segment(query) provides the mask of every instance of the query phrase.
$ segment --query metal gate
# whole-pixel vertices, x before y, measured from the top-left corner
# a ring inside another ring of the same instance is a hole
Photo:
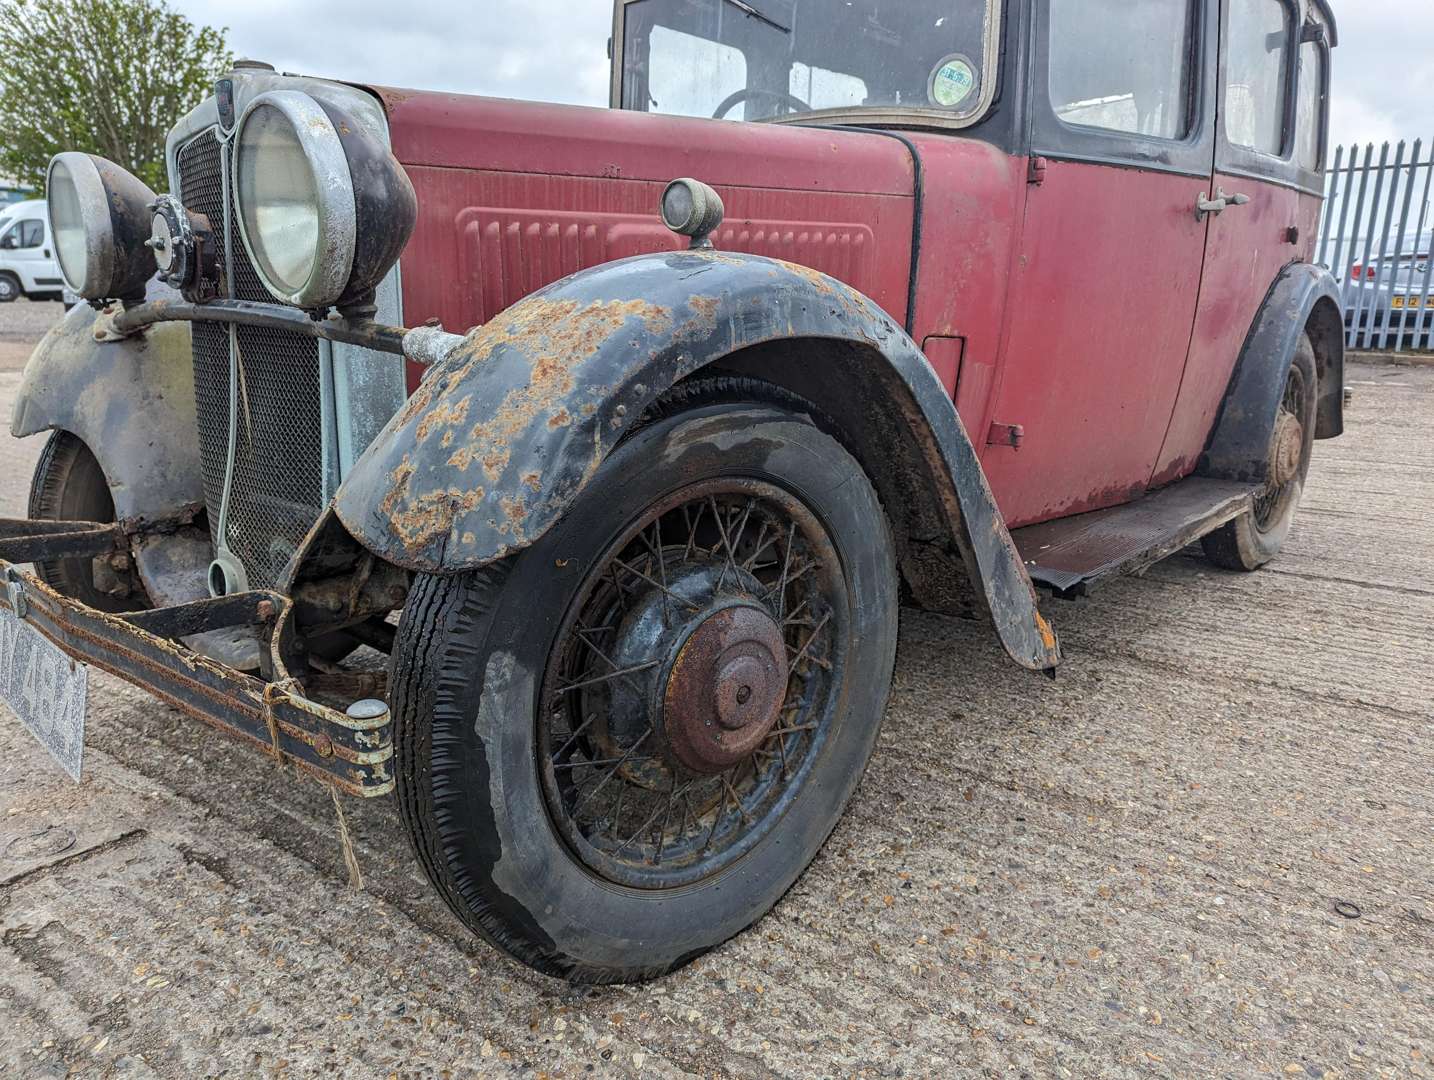
[[[1421,139],[1412,143],[1339,146],[1326,177],[1326,195],[1317,260],[1340,280],[1349,348],[1398,351],[1434,349],[1434,289],[1431,235],[1434,231],[1431,197],[1434,193],[1434,146]]]

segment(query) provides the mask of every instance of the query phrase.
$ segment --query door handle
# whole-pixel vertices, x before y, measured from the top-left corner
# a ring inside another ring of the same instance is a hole
[[[1227,209],[1246,205],[1251,201],[1249,195],[1242,193],[1227,194],[1222,188],[1217,188],[1215,198],[1210,200],[1203,191],[1197,197],[1196,214],[1197,220],[1203,220],[1207,214],[1219,214]]]

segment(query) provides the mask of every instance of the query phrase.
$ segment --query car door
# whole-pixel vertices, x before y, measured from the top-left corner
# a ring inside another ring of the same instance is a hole
[[[1218,207],[1222,194],[1226,208],[1209,213],[1209,234],[1198,310],[1187,367],[1153,482],[1156,486],[1179,479],[1194,469],[1207,441],[1247,335],[1275,279],[1287,264],[1312,258],[1323,192],[1322,170],[1327,127],[1329,33],[1317,5],[1300,0],[1223,0],[1219,125],[1210,194]]]
[[[1126,502],[1144,492],[1158,457],[1180,384],[1195,313],[1207,227],[1194,210],[1213,168],[1214,86],[1217,0],[1051,0],[1035,5],[1030,90],[1031,174],[1019,260],[1011,294],[1002,374],[983,463],[1007,520],[1014,526]]]

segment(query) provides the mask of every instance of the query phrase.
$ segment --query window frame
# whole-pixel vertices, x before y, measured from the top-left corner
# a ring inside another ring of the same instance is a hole
[[[1031,26],[1031,87],[1028,96],[1032,154],[1060,160],[1108,164],[1188,175],[1208,182],[1214,157],[1216,49],[1211,44],[1219,42],[1220,0],[1195,0],[1190,29],[1193,35],[1190,126],[1185,138],[1176,139],[1070,123],[1057,115],[1051,92],[1051,15],[1049,3],[1038,3],[1039,14]]]
[[[1294,60],[1287,75],[1286,112],[1284,120],[1284,141],[1282,153],[1274,155],[1230,142],[1223,121],[1217,125],[1216,168],[1217,173],[1288,187],[1323,198],[1327,163],[1329,119],[1333,65],[1332,50],[1338,43],[1336,24],[1325,0],[1278,0],[1293,11],[1290,48]],[[1307,26],[1319,25],[1323,30],[1322,44],[1324,89],[1320,119],[1321,167],[1314,170],[1306,169],[1296,160],[1298,109],[1298,98],[1303,75],[1299,58]],[[1220,55],[1217,85],[1220,112],[1223,117],[1226,107],[1228,37],[1231,28],[1227,10],[1232,0],[1220,0],[1225,12],[1221,20]]]
[[[945,130],[963,130],[981,124],[989,118],[1002,81],[1005,56],[1002,44],[1007,6],[1020,6],[1020,0],[987,0],[987,24],[982,53],[982,76],[976,106],[967,116],[955,117],[941,109],[898,106],[871,106],[832,108],[750,122],[793,125],[822,124]],[[622,109],[626,13],[629,6],[643,0],[615,0],[610,52],[611,56],[609,107],[616,110]]]
[[[1320,96],[1318,113],[1316,117],[1316,163],[1310,171],[1323,175],[1328,165],[1330,100],[1332,61],[1332,51],[1327,37],[1320,41],[1303,41],[1303,29],[1299,45],[1300,61],[1295,100],[1295,122],[1298,127],[1299,119],[1299,97],[1304,88],[1303,52],[1306,45],[1314,45],[1319,61]],[[1293,160],[1298,168],[1306,169],[1298,158],[1300,132],[1296,129],[1294,135]]]
[[[1302,13],[1298,0],[1225,0],[1227,13],[1222,30],[1219,90],[1220,94],[1220,137],[1231,148],[1261,157],[1282,160],[1290,159],[1294,149],[1297,114],[1297,92],[1299,84],[1299,40],[1303,24]],[[1286,47],[1288,59],[1284,82],[1284,110],[1281,119],[1281,142],[1279,152],[1274,152],[1233,142],[1229,137],[1228,123],[1229,57],[1232,20],[1229,16],[1230,6],[1236,2],[1261,2],[1274,3],[1283,7],[1289,17],[1290,29],[1287,36]]]

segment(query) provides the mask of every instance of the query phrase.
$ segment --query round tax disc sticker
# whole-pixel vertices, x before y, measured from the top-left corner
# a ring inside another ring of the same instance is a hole
[[[942,60],[935,68],[930,79],[929,96],[932,103],[940,108],[956,109],[970,97],[977,87],[976,69],[970,60],[962,54],[954,54]]]

